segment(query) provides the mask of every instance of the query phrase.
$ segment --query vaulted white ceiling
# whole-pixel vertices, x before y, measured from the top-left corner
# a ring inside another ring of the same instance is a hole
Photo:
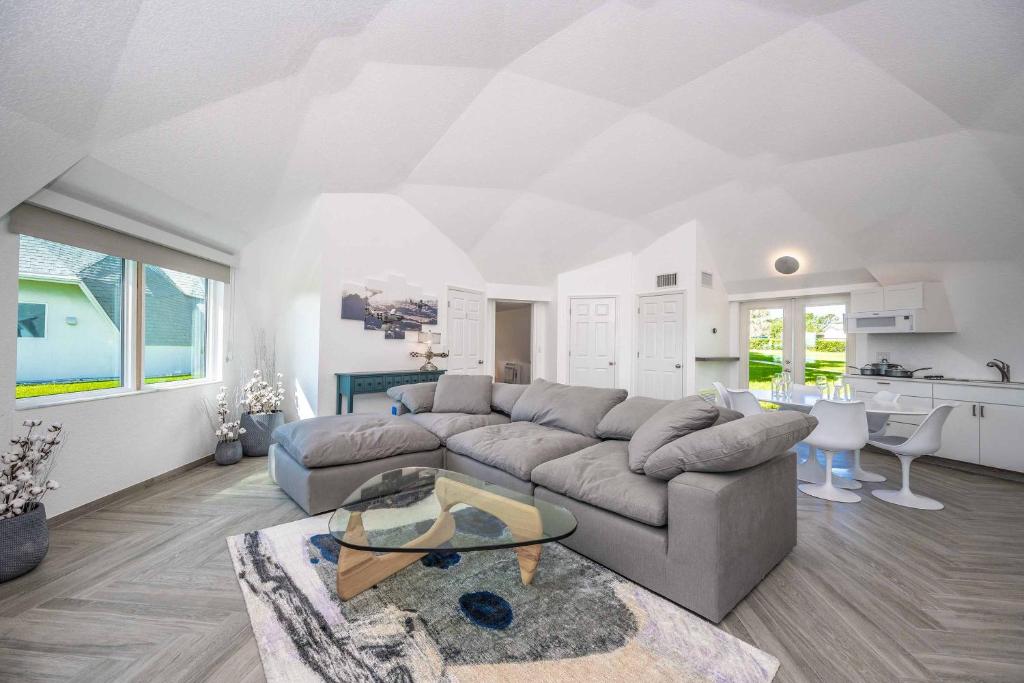
[[[1018,0],[365,0],[356,2],[204,0],[93,0],[87,3],[10,1],[0,7],[0,214],[46,186],[137,216],[215,246],[235,250],[253,235],[297,216],[321,193],[391,193],[399,195],[467,252],[491,281],[546,282],[558,271],[643,245],[688,220],[702,221],[725,281],[757,281],[771,276],[770,256],[789,249],[805,256],[805,272],[853,272],[876,263],[1024,258],[1024,5]]]

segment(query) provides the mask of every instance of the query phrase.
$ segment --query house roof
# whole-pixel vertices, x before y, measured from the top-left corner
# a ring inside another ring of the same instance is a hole
[[[118,330],[121,322],[123,260],[117,257],[45,240],[22,234],[20,239],[19,260],[19,277],[62,280],[83,285]],[[192,340],[192,315],[197,303],[205,298],[205,279],[148,265],[146,275],[147,312],[146,321],[146,344],[163,345],[189,345]]]

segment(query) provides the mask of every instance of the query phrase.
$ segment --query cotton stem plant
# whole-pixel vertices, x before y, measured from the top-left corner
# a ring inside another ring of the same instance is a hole
[[[59,484],[48,477],[64,441],[64,433],[61,425],[55,424],[42,430],[42,420],[26,420],[22,424],[26,429],[26,434],[10,439],[10,448],[0,459],[0,519],[8,519],[31,511],[42,499],[47,492],[59,488]]]
[[[285,395],[283,384],[283,377],[281,373],[276,374],[276,384],[272,385],[264,379],[260,370],[254,370],[251,377],[241,389],[242,398],[240,402],[243,412],[251,414],[262,414],[279,412],[283,403]]]
[[[246,433],[246,430],[241,426],[239,421],[229,421],[230,410],[228,406],[227,393],[227,387],[221,387],[217,397],[217,425],[213,434],[218,438],[218,441],[224,443],[237,441],[241,435]]]

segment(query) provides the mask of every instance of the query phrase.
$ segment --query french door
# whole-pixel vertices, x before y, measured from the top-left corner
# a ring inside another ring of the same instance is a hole
[[[813,384],[819,375],[832,380],[846,372],[848,359],[854,358],[853,345],[854,336],[847,337],[844,322],[850,297],[843,295],[755,301],[741,304],[741,384],[751,388],[770,388],[772,376],[786,370],[791,371],[794,383]]]

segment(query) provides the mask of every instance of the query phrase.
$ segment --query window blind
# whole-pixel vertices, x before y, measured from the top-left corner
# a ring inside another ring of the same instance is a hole
[[[106,227],[29,204],[21,204],[10,212],[10,231],[51,241],[70,245],[223,282],[230,282],[230,267],[226,265],[116,231]]]

